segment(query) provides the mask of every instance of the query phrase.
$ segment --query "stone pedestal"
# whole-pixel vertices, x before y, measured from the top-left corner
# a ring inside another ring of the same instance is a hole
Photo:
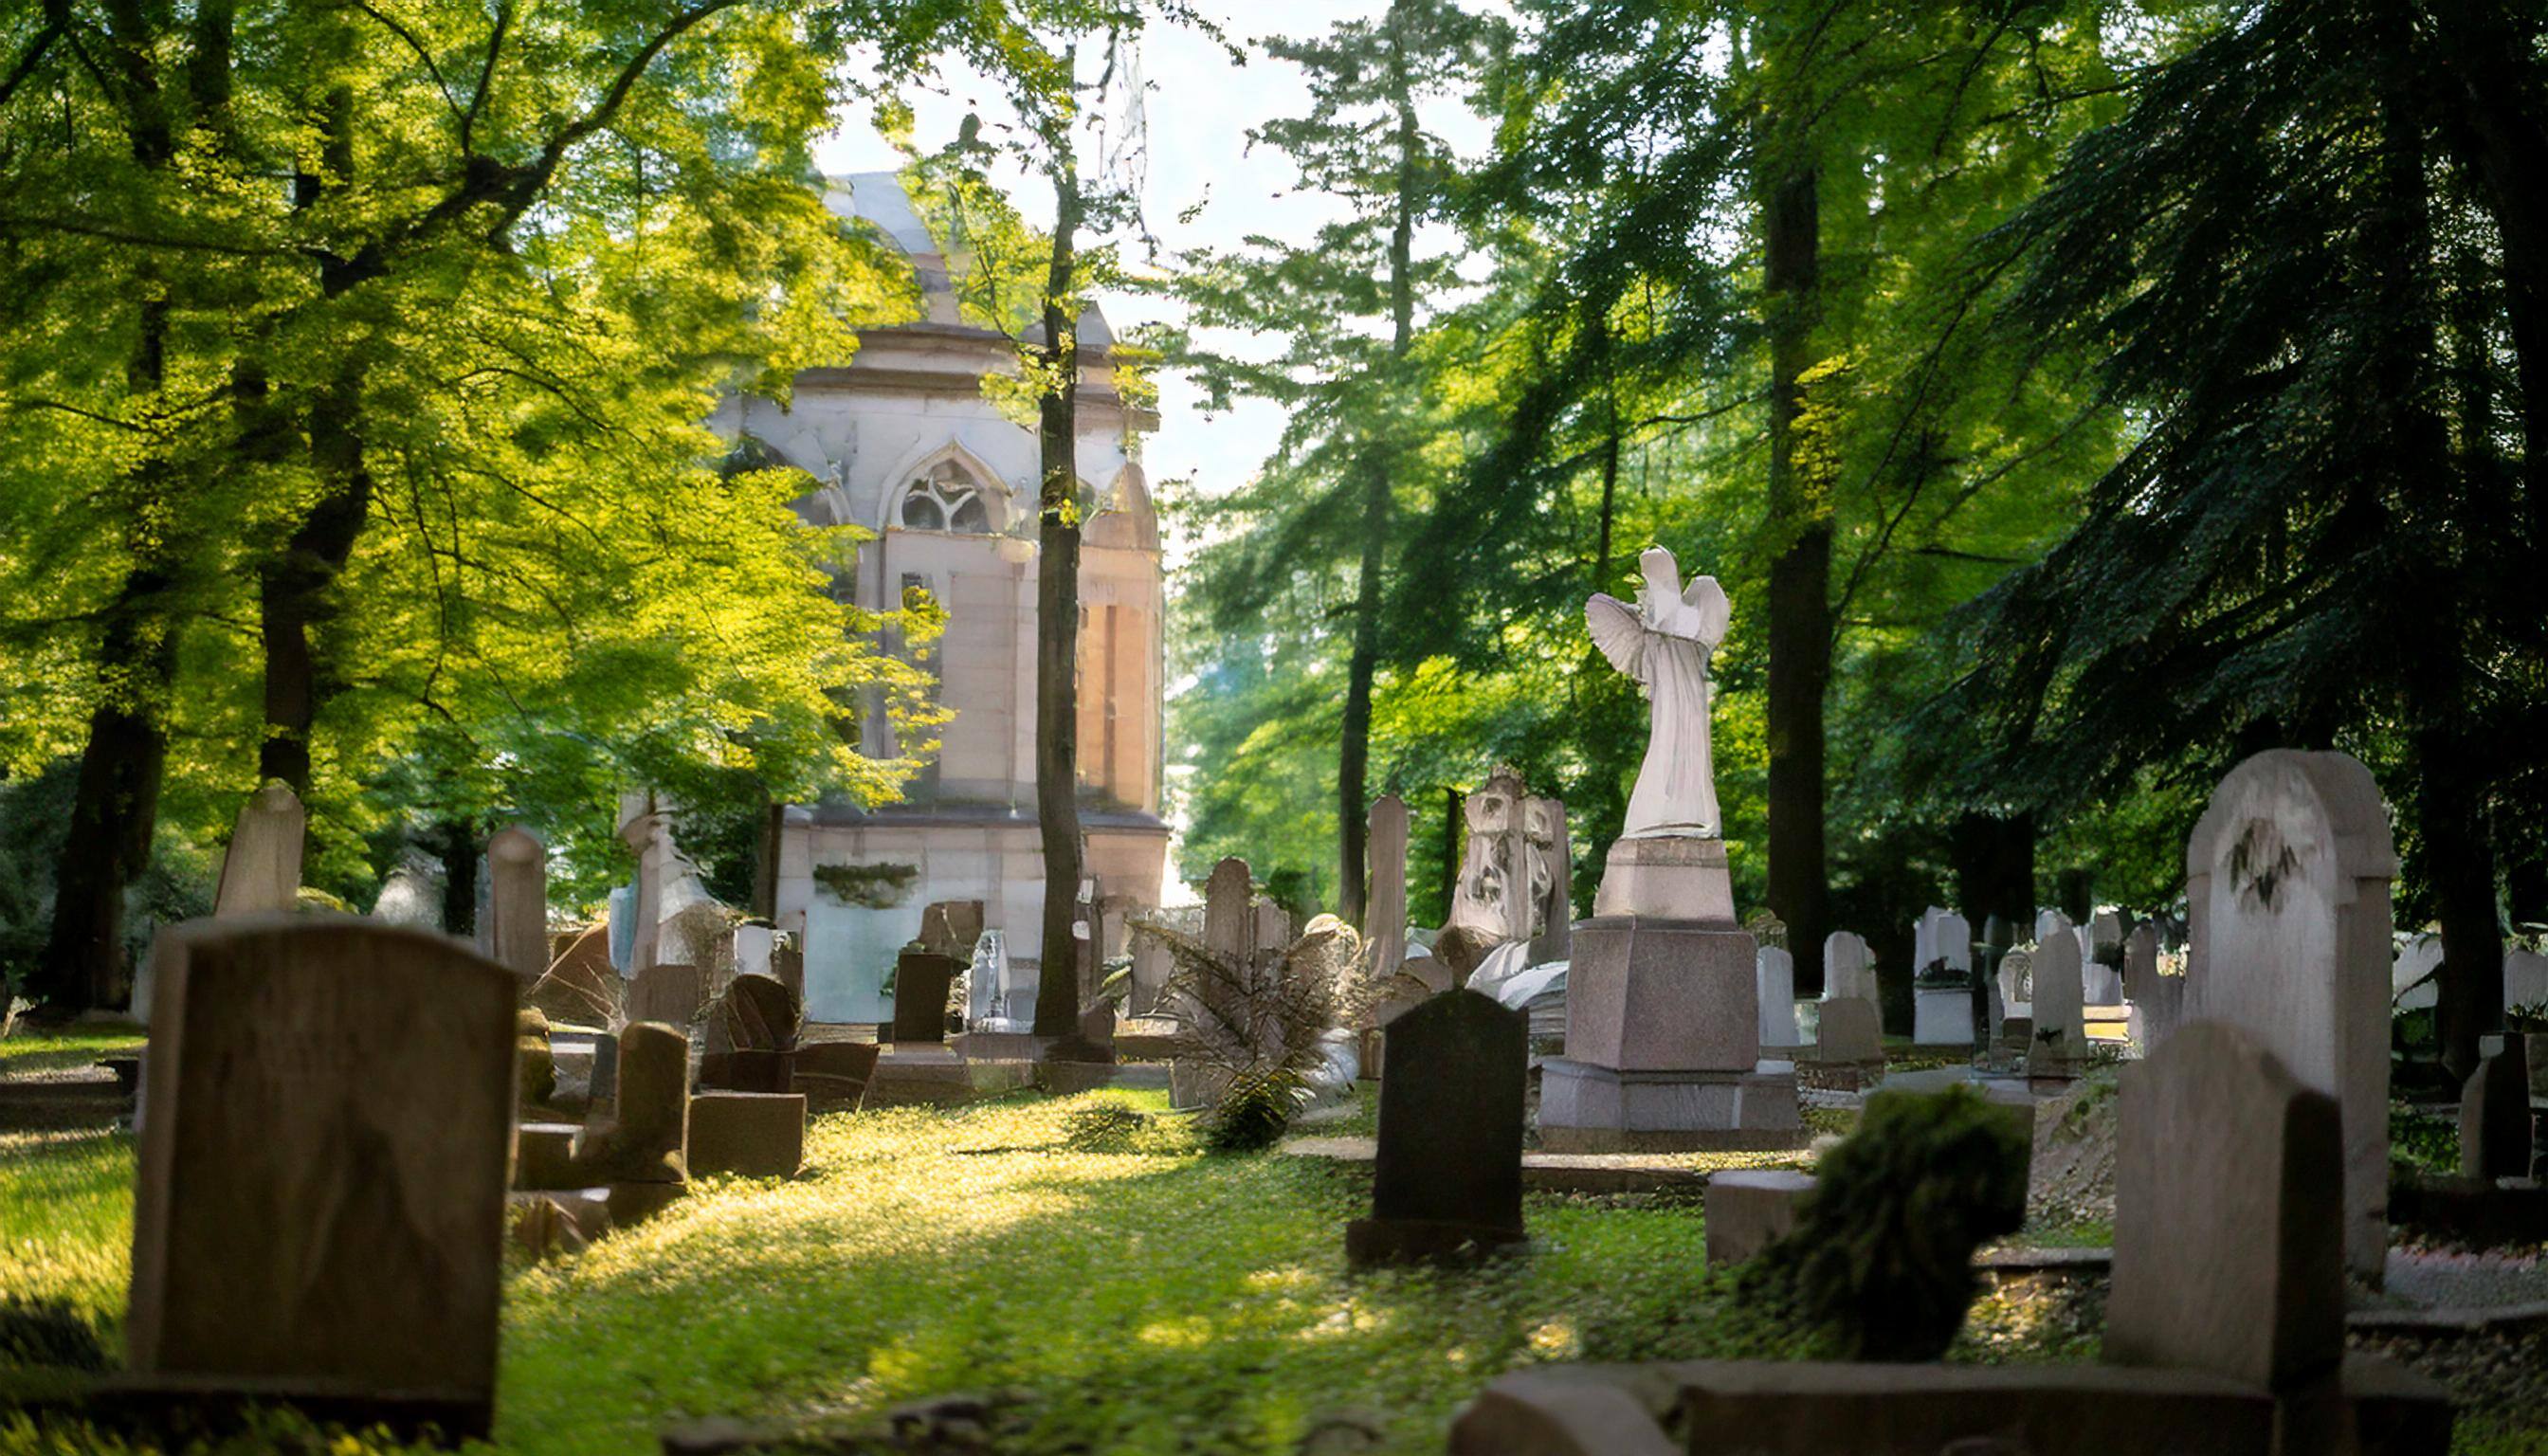
[[[1921,1046],[1971,1047],[1974,1043],[1970,987],[1956,986],[1935,987],[1922,985],[1914,990],[1914,1044]]]
[[[1785,1148],[1803,1140],[1791,1072],[1762,1070],[1756,939],[1734,925],[1724,844],[1709,838],[1623,839],[1612,846],[1592,918],[1577,925],[1568,981],[1566,1055],[1543,1063],[1539,1124],[1543,1148],[1561,1152]]]

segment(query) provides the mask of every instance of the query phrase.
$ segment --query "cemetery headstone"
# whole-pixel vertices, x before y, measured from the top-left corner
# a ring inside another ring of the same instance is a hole
[[[687,1163],[694,1174],[732,1173],[748,1177],[793,1177],[802,1169],[807,1101],[802,1095],[736,1091],[705,1091],[691,1097],[688,1109]]]
[[[691,963],[658,962],[645,966],[629,984],[626,999],[626,1016],[631,1020],[686,1027],[698,1021],[708,1002],[707,976],[703,968]]]
[[[810,1112],[854,1110],[861,1106],[882,1048],[874,1043],[819,1043],[800,1046],[793,1059],[791,1089],[805,1097]]]
[[[607,1122],[588,1124],[574,1154],[578,1178],[586,1184],[682,1184],[685,1179],[686,1117],[689,1093],[689,1045],[685,1033],[670,1025],[640,1021],[619,1032],[613,1118]]]
[[[2522,947],[2506,947],[2503,958],[2504,1009],[2508,1012],[2514,1009],[2548,1002],[2548,956]]]
[[[155,945],[157,987],[136,1171],[128,1358],[135,1382],[358,1403],[394,1425],[432,1420],[458,1436],[487,1434],[496,1373],[499,1294],[514,1087],[515,977],[440,935],[353,920],[299,921],[275,915],[169,927]]]
[[[525,994],[528,1003],[539,1008],[556,1023],[605,1029],[620,1020],[629,988],[608,959],[608,926],[596,925],[576,933]]]
[[[2387,1239],[2391,934],[2390,881],[2398,866],[2384,805],[2368,769],[2343,754],[2276,750],[2247,759],[2223,779],[2190,839],[2187,853],[2190,941],[2184,1016],[2232,1022],[2256,1038],[2303,1083],[2336,1098],[2344,1125],[2347,1269],[2374,1288],[2382,1277]]]
[[[1760,1045],[1764,1056],[1792,1058],[1800,1043],[1793,987],[1793,961],[1790,953],[1777,947],[1763,946],[1756,952],[1756,981],[1760,1020]]]
[[[897,1044],[943,1043],[946,1033],[948,991],[959,965],[952,956],[906,948],[896,961],[892,1041]]]
[[[2109,1363],[2205,1370],[2279,1392],[2323,1376],[2343,1360],[2344,1306],[2341,1116],[2332,1097],[2305,1085],[2256,1038],[2229,1023],[2195,1020],[2182,1026],[2147,1059],[2127,1069],[2122,1084],[2113,1265],[2104,1352]]]
[[[388,924],[438,930],[442,922],[443,893],[436,867],[421,857],[411,852],[386,874],[370,917]]]
[[[291,910],[296,906],[301,880],[307,818],[299,798],[281,781],[269,781],[248,797],[237,817],[231,841],[226,851],[215,901],[214,917],[224,919]]]
[[[2032,1032],[2028,1059],[2029,1074],[2040,1076],[2074,1076],[2086,1057],[2080,943],[2068,921],[2057,911],[2045,911],[2038,921],[2039,948],[2032,966]]]
[[[1527,1052],[1526,1016],[1474,991],[1456,990],[1435,996],[1395,1019],[1384,1033],[1389,1073],[1382,1084],[1372,1217],[1348,1225],[1348,1260],[1358,1266],[1401,1261],[1454,1259],[1493,1251],[1522,1240],[1521,1172]]]
[[[2502,1050],[2484,1057],[2464,1085],[2459,1128],[2461,1175],[2487,1183],[2505,1178],[2526,1178],[2531,1168],[2532,1136],[2529,1083],[2523,1039],[2508,1036]]]
[[[1847,995],[1822,1002],[1813,1060],[1822,1064],[1859,1066],[1881,1063],[1883,1056],[1881,1039],[1873,1005],[1863,998]]]
[[[1802,1203],[1817,1185],[1813,1175],[1793,1170],[1742,1169],[1713,1172],[1706,1183],[1704,1228],[1706,1264],[1712,1269],[1747,1262],[1795,1228]]]
[[[982,900],[936,901],[925,908],[918,940],[924,950],[961,961],[970,961],[975,948],[985,928],[985,908]]]
[[[1408,806],[1398,794],[1382,795],[1369,810],[1367,835],[1370,880],[1363,927],[1366,950],[1365,972],[1373,979],[1384,979],[1397,972],[1406,956],[1408,920],[1407,871],[1410,827]]]
[[[546,851],[538,838],[517,824],[499,833],[490,840],[487,851],[491,881],[489,956],[511,969],[527,985],[542,975],[551,964],[547,923]]]
[[[1870,950],[1862,936],[1841,930],[1827,936],[1824,945],[1824,1000],[1846,995],[1865,999],[1871,1005],[1878,1005],[1878,992]]]
[[[1541,863],[1534,866],[1532,882],[1539,900],[1532,911],[1536,930],[1529,943],[1527,961],[1534,965],[1569,959],[1573,917],[1571,893],[1571,840],[1565,803],[1553,797],[1531,797],[1526,801],[1527,848]]]

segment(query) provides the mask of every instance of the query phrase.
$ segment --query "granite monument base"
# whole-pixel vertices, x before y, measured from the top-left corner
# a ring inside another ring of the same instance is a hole
[[[1567,1057],[1543,1062],[1538,1125],[1542,1149],[1562,1153],[1756,1150],[1782,1150],[1804,1146],[1809,1138],[1801,1124],[1792,1072],[1617,1069]]]

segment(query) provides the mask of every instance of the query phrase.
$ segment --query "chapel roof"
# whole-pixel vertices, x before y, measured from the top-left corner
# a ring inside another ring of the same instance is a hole
[[[934,324],[954,324],[959,322],[948,260],[917,211],[900,173],[876,170],[826,177],[823,203],[836,217],[870,225],[912,262],[922,289],[925,318]],[[1098,307],[1093,302],[1084,308],[1075,329],[1082,349],[1107,349],[1115,342],[1115,334]]]

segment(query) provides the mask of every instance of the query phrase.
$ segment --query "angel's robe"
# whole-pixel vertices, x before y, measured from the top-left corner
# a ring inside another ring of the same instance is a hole
[[[1635,608],[1602,594],[1588,602],[1588,622],[1605,657],[1643,685],[1650,702],[1650,739],[1626,812],[1622,837],[1719,837],[1722,823],[1713,786],[1707,660],[1726,630],[1731,606],[1713,578],[1698,577],[1682,592],[1672,556],[1658,548],[1645,554],[1648,585]]]

